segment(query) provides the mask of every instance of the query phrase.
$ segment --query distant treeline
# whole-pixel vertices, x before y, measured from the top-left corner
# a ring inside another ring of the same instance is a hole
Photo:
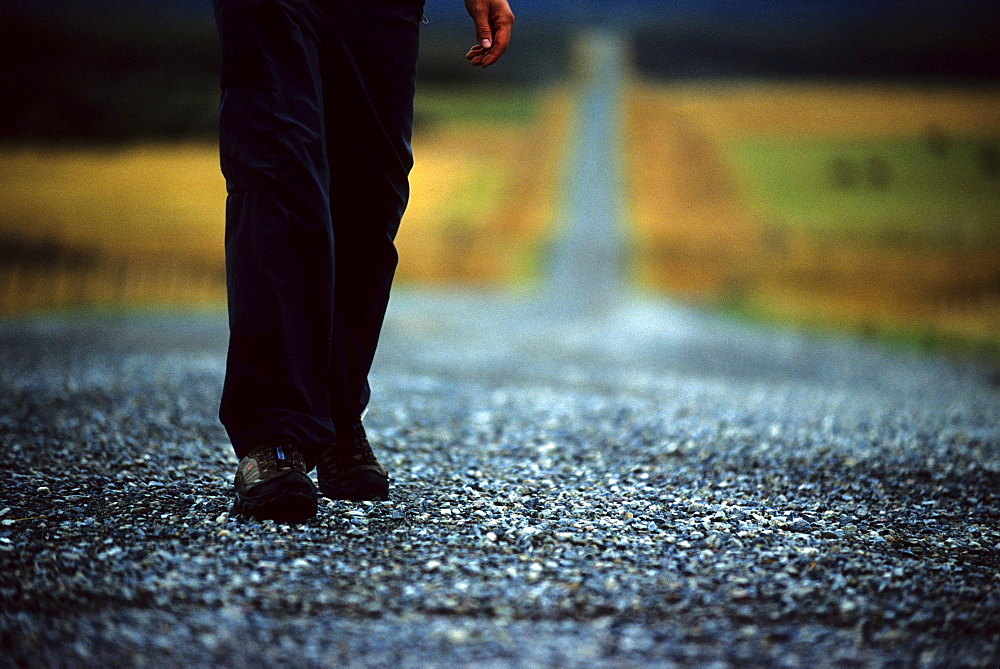
[[[213,27],[188,26],[182,30],[174,26],[160,29],[148,25],[131,28],[87,22],[80,24],[14,15],[0,18],[0,47],[5,65],[0,70],[0,85],[5,103],[0,106],[0,137],[19,139],[124,141],[149,137],[170,138],[214,134],[217,97],[218,46]]]
[[[115,142],[212,136],[216,133],[218,45],[211,20],[162,21],[63,16],[20,14],[9,7],[0,9],[0,92],[0,141],[73,141]],[[680,18],[641,24],[631,32],[634,66],[643,76],[674,79],[696,77],[825,77],[942,80],[992,85],[1000,81],[1000,25],[969,26],[960,31],[921,29],[891,24],[873,24],[865,31],[787,21],[763,27],[717,17],[710,21]],[[518,24],[515,43],[502,65],[485,72],[473,72],[461,58],[471,34],[467,24],[450,21],[434,21],[424,28],[420,72],[424,84],[544,83],[571,74],[570,61],[576,26]]]

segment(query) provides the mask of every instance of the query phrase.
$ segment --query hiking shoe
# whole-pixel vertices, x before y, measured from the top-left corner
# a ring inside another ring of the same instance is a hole
[[[245,518],[255,517],[259,520],[270,519],[286,522],[299,522],[315,516],[317,505],[316,489],[308,475],[304,456],[288,444],[272,446],[268,445],[258,446],[239,462],[235,480],[235,500],[233,511]]]
[[[373,452],[362,424],[358,422],[349,429],[338,431],[337,441],[319,454],[317,465],[319,488],[323,495],[331,499],[358,501],[385,499],[388,494],[389,480],[386,470],[380,465]]]

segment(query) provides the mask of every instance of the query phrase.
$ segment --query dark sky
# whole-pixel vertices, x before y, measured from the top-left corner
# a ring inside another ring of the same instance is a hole
[[[994,0],[512,0],[511,4],[520,20],[570,20],[591,19],[595,16],[630,17],[668,16],[675,14],[745,18],[751,20],[772,20],[785,16],[805,18],[844,20],[863,20],[875,16],[895,16],[904,21],[974,21],[997,16],[999,3]],[[210,17],[212,0],[14,0],[9,4],[35,11],[77,12],[105,12],[118,15],[157,14],[190,17]],[[463,0],[428,0],[426,11],[429,16],[445,20],[465,18]]]
[[[636,62],[644,72],[667,76],[788,76],[957,77],[994,80],[1000,77],[1000,0],[510,0],[518,19],[515,34],[520,48],[506,60],[509,72],[537,70],[537,64],[551,62],[578,29],[607,22],[627,25],[639,55]],[[198,32],[215,34],[210,0],[0,0],[0,24],[9,11],[55,16],[61,31],[138,37],[142,32],[167,34],[176,26],[195,27]],[[462,0],[427,0],[425,12],[430,21],[422,39],[428,53],[434,52],[432,43],[453,44],[470,38],[471,26]]]

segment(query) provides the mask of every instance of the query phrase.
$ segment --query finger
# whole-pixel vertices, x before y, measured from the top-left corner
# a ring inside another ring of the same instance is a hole
[[[485,67],[497,61],[504,53],[509,45],[511,30],[510,24],[505,23],[498,26],[495,35],[494,45],[487,56],[484,65]]]
[[[486,12],[484,11],[473,17],[474,21],[476,36],[479,46],[484,49],[490,49],[493,44],[493,36],[490,24]]]

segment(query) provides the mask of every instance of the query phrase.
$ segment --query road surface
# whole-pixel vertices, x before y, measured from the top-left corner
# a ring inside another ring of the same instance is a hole
[[[390,502],[371,504],[322,501],[318,518],[299,526],[239,521],[228,516],[235,459],[215,418],[224,365],[225,323],[221,313],[48,317],[0,323],[0,629],[5,664],[32,666],[626,666],[991,666],[1000,659],[1000,395],[989,367],[835,338],[740,324],[652,300],[627,301],[586,316],[552,316],[545,304],[525,297],[399,291],[394,297],[372,380],[375,398],[365,424],[394,479]]]

